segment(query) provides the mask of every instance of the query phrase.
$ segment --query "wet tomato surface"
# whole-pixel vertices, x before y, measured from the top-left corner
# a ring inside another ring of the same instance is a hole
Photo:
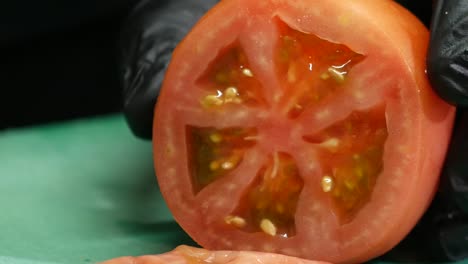
[[[425,57],[428,39],[427,29],[407,11],[391,1],[381,0],[331,1],[293,1],[271,0],[266,1],[224,0],[210,11],[175,50],[156,108],[153,135],[156,172],[162,193],[177,221],[200,245],[209,249],[250,250],[279,253],[303,258],[336,262],[361,262],[385,252],[397,244],[413,227],[432,199],[448,143],[455,109],[436,97],[429,86],[425,72]]]

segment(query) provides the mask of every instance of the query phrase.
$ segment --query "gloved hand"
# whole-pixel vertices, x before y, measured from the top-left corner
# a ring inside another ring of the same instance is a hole
[[[171,58],[172,51],[203,14],[219,0],[141,0],[137,5],[123,27],[122,33],[120,61],[123,87],[124,112],[128,123],[134,134],[142,138],[150,139],[152,131],[153,112],[157,96],[168,64]]]
[[[169,0],[165,1],[149,0],[142,0],[130,17],[124,27],[121,45],[121,72],[124,89],[124,111],[128,124],[136,136],[151,139],[153,112],[156,100],[172,51],[178,43],[205,12],[217,2],[217,0]],[[468,155],[468,112],[459,108],[454,134],[445,165],[439,190],[433,203],[427,212],[409,236],[382,259],[395,261],[438,261],[468,258],[468,164],[465,160]],[[436,92],[444,99],[453,104],[464,106],[468,105],[468,2],[464,0],[438,0],[435,5],[431,28],[432,35],[428,57],[428,74]],[[429,1],[399,0],[400,3],[409,9],[429,25],[432,7]]]

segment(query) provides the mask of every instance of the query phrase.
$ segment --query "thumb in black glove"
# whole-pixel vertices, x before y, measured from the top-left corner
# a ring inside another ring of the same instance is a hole
[[[219,1],[216,0],[142,0],[135,8],[123,28],[121,46],[121,73],[124,90],[124,111],[127,122],[135,135],[142,138],[150,139],[152,133],[153,111],[157,96],[168,64],[173,50],[205,12]]]

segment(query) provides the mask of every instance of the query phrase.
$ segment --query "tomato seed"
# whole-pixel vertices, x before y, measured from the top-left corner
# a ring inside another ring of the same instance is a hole
[[[340,144],[340,140],[336,138],[331,138],[319,144],[320,146],[325,148],[333,152],[335,152],[339,146]]]
[[[210,164],[210,169],[211,171],[215,171],[215,170],[219,169],[220,165],[219,166],[219,162],[215,161],[212,161]]]
[[[333,188],[334,183],[332,178],[329,176],[324,176],[322,179],[321,183],[322,189],[325,192],[330,192]]]
[[[251,70],[247,68],[244,68],[242,71],[243,74],[248,77],[252,77],[254,76]]]
[[[222,137],[221,135],[217,133],[214,133],[210,135],[210,140],[214,143],[220,143],[222,141]]]
[[[223,104],[223,100],[217,95],[209,95],[205,96],[201,103],[205,108],[210,108],[216,106],[220,106]]]
[[[224,92],[224,98],[223,96],[224,102],[225,103],[240,103],[243,101],[239,98],[240,96],[238,90],[234,87],[228,87]]]
[[[328,67],[328,72],[331,77],[338,83],[342,83],[346,80],[345,79],[346,72],[339,71],[338,69],[331,67],[329,69]]]
[[[227,161],[225,162],[223,162],[221,166],[224,170],[229,170],[233,168],[234,168],[235,164],[231,162]]]
[[[224,219],[226,224],[232,225],[238,228],[243,228],[246,224],[246,220],[244,218],[237,216],[228,216]]]
[[[260,229],[265,233],[271,236],[276,236],[277,232],[277,228],[276,227],[271,220],[267,219],[262,219],[260,223]]]

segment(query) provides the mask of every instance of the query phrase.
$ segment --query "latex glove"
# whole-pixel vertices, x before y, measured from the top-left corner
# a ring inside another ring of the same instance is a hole
[[[122,45],[122,77],[124,85],[124,111],[129,125],[134,133],[139,137],[151,139],[153,111],[160,86],[173,49],[202,15],[218,1],[214,0],[191,0],[153,1],[143,0],[138,6],[125,26]],[[468,115],[460,111],[452,144],[450,148],[438,193],[431,207],[408,237],[393,250],[384,256],[383,259],[406,261],[429,261],[456,260],[468,257],[468,161]],[[431,51],[428,56],[428,73],[436,91],[440,96],[451,103],[468,104],[468,70],[467,66],[468,56],[468,0],[447,0],[437,2],[434,11],[432,30],[433,34],[430,45]],[[428,24],[431,17],[432,6],[430,1],[400,0],[400,2]]]
[[[135,135],[142,138],[150,139],[152,131],[153,113],[156,100],[163,78],[173,50],[176,46],[205,12],[213,6],[219,0],[142,0],[136,7],[125,24],[122,32],[121,49],[121,73],[124,90],[124,111],[127,122]]]

